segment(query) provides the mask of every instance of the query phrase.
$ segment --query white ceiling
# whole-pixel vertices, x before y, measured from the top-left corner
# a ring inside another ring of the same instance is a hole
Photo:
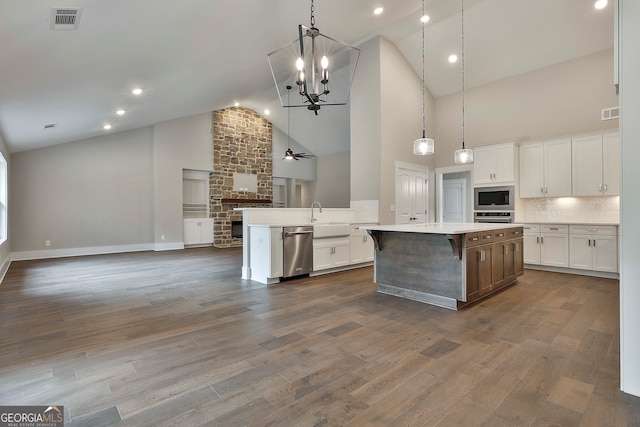
[[[112,122],[114,133],[230,106],[236,101],[261,113],[265,107],[272,111],[268,119],[286,132],[286,111],[277,102],[266,54],[297,38],[297,24],[309,25],[310,0],[110,0],[1,0],[0,5],[0,130],[12,153],[106,134],[103,125]],[[469,88],[613,47],[613,18],[612,3],[604,11],[595,11],[592,0],[466,0],[465,5],[465,79]],[[356,44],[380,34],[394,42],[420,76],[421,70],[420,0],[315,0],[316,26],[324,33],[349,44]],[[447,63],[448,54],[460,51],[460,2],[453,0],[426,0],[426,9],[432,20],[426,25],[426,85],[436,97],[460,91],[460,66]],[[324,107],[316,118],[306,109],[292,109],[291,137],[319,156],[348,149],[348,107]],[[83,8],[78,31],[50,31],[50,18],[53,7]],[[372,10],[379,5],[385,6],[384,14],[374,17]],[[130,92],[137,85],[146,91],[136,98]],[[122,118],[114,113],[119,107],[128,110]],[[57,123],[54,129],[43,130],[47,123]]]

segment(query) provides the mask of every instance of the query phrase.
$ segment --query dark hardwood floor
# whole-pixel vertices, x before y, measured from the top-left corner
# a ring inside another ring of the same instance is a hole
[[[241,251],[205,248],[171,252],[153,252],[13,262],[0,288],[0,405],[64,405],[67,426],[338,426],[640,426],[640,399],[619,392],[618,281],[528,270],[515,286],[464,310],[456,312],[376,293],[371,267],[331,275],[293,280],[270,286],[240,279]]]

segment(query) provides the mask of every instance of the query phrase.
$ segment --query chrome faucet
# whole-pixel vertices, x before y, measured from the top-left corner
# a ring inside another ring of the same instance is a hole
[[[319,201],[313,201],[311,207],[311,221],[312,223],[318,220],[315,218],[314,217],[314,208],[316,204],[319,208],[319,213],[322,213],[322,207]]]

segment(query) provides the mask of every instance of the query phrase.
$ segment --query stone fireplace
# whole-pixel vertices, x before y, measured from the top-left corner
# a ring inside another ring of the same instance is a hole
[[[233,107],[214,111],[212,117],[213,136],[214,170],[210,178],[210,211],[214,220],[214,247],[229,247],[242,246],[242,238],[233,236],[232,223],[242,222],[242,214],[233,209],[240,207],[272,207],[272,124],[252,110],[239,107]]]

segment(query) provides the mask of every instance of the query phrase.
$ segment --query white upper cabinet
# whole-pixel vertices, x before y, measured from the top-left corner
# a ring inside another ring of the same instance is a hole
[[[617,195],[619,191],[619,133],[591,135],[572,138],[572,160],[573,196],[580,196]]]
[[[496,185],[515,184],[515,178],[516,146],[514,142],[505,143],[474,147],[474,186],[489,186]]]
[[[520,145],[519,167],[520,177],[519,186],[521,198],[558,197],[571,196],[571,138],[539,142]]]

